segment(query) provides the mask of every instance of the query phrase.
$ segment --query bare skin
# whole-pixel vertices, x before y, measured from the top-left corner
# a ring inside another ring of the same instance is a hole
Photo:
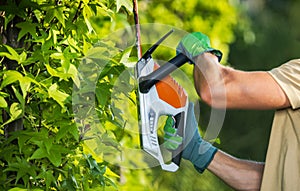
[[[264,163],[254,162],[255,161],[242,160],[231,156],[219,150],[215,155],[214,158],[208,167],[208,170],[223,180],[223,181],[236,190],[245,191],[255,191],[260,189],[262,178],[264,167]]]
[[[280,87],[268,72],[246,72],[232,69],[219,64],[217,57],[209,53],[204,53],[197,57],[194,69],[194,75],[195,87],[201,99],[213,107],[222,108],[256,109],[277,109],[289,107],[290,105],[287,97]]]
[[[251,109],[277,109],[289,107],[290,105],[288,98],[280,87],[268,72],[246,72],[233,69],[219,64],[217,57],[210,53],[206,53],[199,55],[196,59],[196,63],[194,69],[194,75],[195,87],[202,100],[211,106],[217,108],[228,108]],[[238,159],[219,150],[208,167],[210,171],[219,177],[230,186],[237,190],[259,190],[261,185],[262,178],[264,167],[264,163],[260,163],[252,161]]]

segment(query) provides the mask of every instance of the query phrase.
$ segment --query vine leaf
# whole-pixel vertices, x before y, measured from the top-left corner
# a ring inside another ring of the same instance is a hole
[[[28,33],[34,37],[36,37],[36,30],[37,24],[30,22],[26,21],[24,22],[18,23],[16,26],[22,30],[19,33],[18,37],[18,41],[24,36]]]

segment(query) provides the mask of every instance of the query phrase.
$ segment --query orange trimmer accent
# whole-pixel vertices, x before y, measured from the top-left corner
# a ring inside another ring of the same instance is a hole
[[[176,108],[181,108],[185,106],[186,105],[187,95],[185,91],[172,77],[168,75],[167,77],[155,84],[158,94],[159,98],[164,101]],[[154,68],[155,71],[159,66],[159,65],[155,63]]]

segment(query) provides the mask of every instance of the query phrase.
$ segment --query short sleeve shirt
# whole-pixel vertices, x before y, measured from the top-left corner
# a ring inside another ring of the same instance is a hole
[[[288,62],[268,72],[280,86],[287,96],[291,104],[291,108],[284,109],[276,111],[273,122],[270,138],[267,154],[261,189],[261,191],[300,191],[300,59],[296,59]]]

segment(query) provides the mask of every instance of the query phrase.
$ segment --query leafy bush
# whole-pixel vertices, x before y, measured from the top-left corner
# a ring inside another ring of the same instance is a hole
[[[81,88],[80,80],[77,68],[90,48],[111,31],[127,23],[126,19],[131,10],[126,10],[126,1],[118,1],[76,0],[72,1],[64,0],[57,1],[53,0],[7,0],[1,2],[0,10],[1,36],[2,44],[0,48],[1,63],[0,68],[1,83],[0,90],[0,165],[1,169],[0,176],[0,190],[7,190],[14,188],[23,188],[45,190],[85,190],[111,186],[116,187],[115,183],[109,178],[110,175],[117,177],[108,167],[104,161],[97,161],[90,155],[84,153],[83,143],[84,133],[88,126],[81,127],[78,121],[74,120],[72,104],[72,95],[73,87]],[[107,110],[106,102],[101,95],[104,91],[100,90],[97,95],[99,103],[104,106],[100,110]],[[101,77],[112,75],[111,71],[119,71],[120,65],[109,65],[109,71]],[[111,87],[106,84],[105,91],[109,92]],[[110,116],[102,115],[103,121]]]

